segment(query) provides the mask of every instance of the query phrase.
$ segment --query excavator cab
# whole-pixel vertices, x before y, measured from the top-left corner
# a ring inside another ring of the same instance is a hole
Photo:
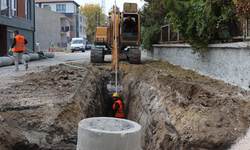
[[[123,34],[123,38],[122,36],[123,41],[127,42],[130,41],[134,42],[138,42],[139,38],[138,40],[139,35],[138,30],[139,32],[138,15],[136,14],[124,14],[123,17],[123,29],[122,27],[123,31],[122,30]]]

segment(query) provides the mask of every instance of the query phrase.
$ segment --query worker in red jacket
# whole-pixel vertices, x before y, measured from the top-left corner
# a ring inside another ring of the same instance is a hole
[[[112,95],[114,101],[113,108],[115,115],[115,117],[119,118],[123,118],[123,105],[121,100],[119,100],[119,96],[118,93],[114,93],[113,96]]]
[[[134,32],[136,29],[136,25],[133,19],[132,20],[130,16],[128,16],[128,17],[123,23],[123,24],[125,28],[125,32]]]

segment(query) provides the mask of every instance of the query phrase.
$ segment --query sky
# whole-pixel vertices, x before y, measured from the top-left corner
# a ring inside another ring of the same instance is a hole
[[[125,2],[132,3],[137,3],[139,9],[140,8],[141,8],[145,2],[142,0],[116,0],[116,4],[120,9],[120,11],[123,11],[123,5]],[[75,0],[78,4],[84,6],[85,4],[86,3],[93,4],[97,4],[99,3],[102,7],[102,0]],[[114,4],[115,0],[105,0],[105,15],[107,15],[109,11],[112,7]]]

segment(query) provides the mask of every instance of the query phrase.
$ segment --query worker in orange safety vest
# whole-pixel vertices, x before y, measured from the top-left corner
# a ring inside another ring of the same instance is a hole
[[[113,108],[115,115],[115,117],[119,118],[123,118],[123,105],[121,100],[119,100],[119,96],[118,93],[114,93],[112,97],[114,101]]]
[[[13,54],[14,62],[16,67],[15,71],[19,71],[19,66],[18,68],[19,62],[19,61],[25,65],[25,69],[28,69],[28,64],[24,61],[22,57],[23,55],[23,51],[25,51],[25,46],[28,42],[27,41],[23,36],[19,35],[19,31],[17,30],[15,31],[14,32],[15,37],[14,37],[12,45],[10,50],[8,51],[10,52],[12,48],[13,50]]]

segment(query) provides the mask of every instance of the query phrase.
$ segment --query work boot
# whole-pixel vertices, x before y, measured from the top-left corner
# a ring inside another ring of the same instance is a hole
[[[28,63],[25,64],[25,68],[27,71],[28,67]]]

